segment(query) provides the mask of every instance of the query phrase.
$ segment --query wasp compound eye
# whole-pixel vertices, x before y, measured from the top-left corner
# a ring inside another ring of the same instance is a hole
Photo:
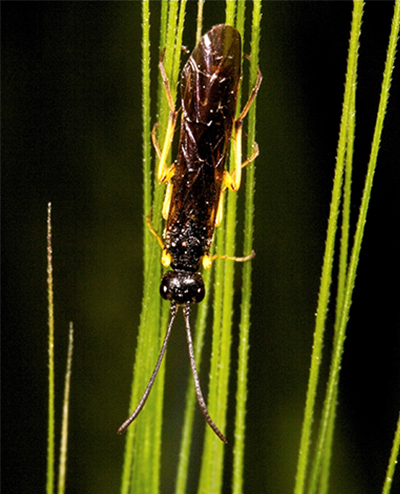
[[[204,299],[205,293],[204,282],[200,273],[193,273],[174,271],[168,271],[163,276],[160,287],[160,294],[165,300],[174,301],[180,305],[184,304],[188,302],[199,303]]]

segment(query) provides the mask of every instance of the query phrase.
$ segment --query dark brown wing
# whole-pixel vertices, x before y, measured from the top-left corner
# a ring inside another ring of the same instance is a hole
[[[182,72],[181,81],[181,92],[183,117],[189,121],[200,124],[209,125],[226,125],[223,120],[227,119],[231,125],[235,117],[237,94],[240,78],[241,56],[241,41],[239,32],[231,26],[225,25],[217,25],[205,34],[193,51]]]
[[[240,35],[235,28],[225,25],[217,25],[205,34],[193,51],[182,72],[181,81],[182,117],[178,157],[175,164],[176,171],[172,180],[173,186],[171,204],[166,231],[166,246],[171,253],[174,267],[188,269],[191,262],[197,268],[201,256],[208,252],[212,240],[223,177],[224,165],[228,149],[235,116],[237,96],[240,78],[241,46]]]

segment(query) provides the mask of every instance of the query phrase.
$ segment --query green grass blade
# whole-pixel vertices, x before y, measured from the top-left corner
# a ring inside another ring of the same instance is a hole
[[[225,23],[228,25],[230,25],[234,26],[235,24],[235,18],[237,5],[237,1],[236,0],[232,1],[227,0],[226,2]]]
[[[215,265],[213,337],[208,404],[211,415],[218,426],[224,431],[226,426],[226,417],[228,401],[229,377],[231,353],[231,338],[234,292],[234,275],[235,263],[217,261]],[[211,431],[206,430],[200,481],[199,492],[204,493],[221,493],[223,473],[223,463],[226,447],[216,439]],[[227,210],[222,223],[217,230],[216,239],[217,251],[232,257],[236,254],[235,242],[236,238],[236,212],[237,194],[227,193]],[[227,2],[226,13],[226,23],[232,25],[236,16],[236,26],[243,36],[246,2],[240,1],[238,2]],[[247,348],[245,344],[242,348],[241,374],[245,373]],[[240,95],[238,101],[238,113],[241,110]],[[235,164],[231,161],[231,171]],[[246,319],[246,312],[241,316]],[[242,471],[237,474],[242,478]],[[250,237],[252,237],[252,229],[250,229]],[[245,383],[242,379],[242,383],[245,389]],[[254,66],[257,67],[257,60]],[[243,399],[243,408],[245,399]]]
[[[236,397],[235,440],[233,454],[233,469],[232,490],[233,494],[243,493],[244,452],[245,438],[245,425],[247,389],[248,356],[249,342],[251,295],[251,284],[252,262],[248,262],[243,264],[242,304],[239,332],[238,365],[238,380]],[[254,208],[255,174],[254,162],[249,164],[246,170],[246,184],[244,232],[244,256],[252,252]],[[253,6],[250,73],[249,82],[249,95],[256,82],[259,53],[261,10],[261,1],[254,1]],[[254,101],[248,116],[248,137],[247,156],[251,155],[255,138],[256,110],[256,101]]]
[[[346,80],[342,117],[340,129],[338,149],[328,227],[322,271],[318,304],[311,365],[301,439],[294,493],[299,494],[304,493],[309,455],[310,442],[320,365],[322,356],[322,346],[332,278],[332,270],[335,240],[336,236],[343,177],[344,161],[347,138],[347,133],[351,103],[351,85],[355,80],[358,42],[364,2],[356,1],[354,5]]]
[[[212,349],[209,378],[208,408],[211,416],[222,432],[224,432],[226,423],[227,379],[229,375],[231,330],[229,320],[232,314],[233,288],[233,274],[231,262],[216,261],[214,267],[215,272],[214,285]],[[200,479],[198,492],[202,494],[220,493],[224,450],[224,446],[210,429],[206,427],[204,443]],[[228,204],[222,223],[216,231],[216,251],[230,256],[234,256],[234,246],[232,241],[236,227],[235,220],[236,210],[230,216],[231,223],[229,223],[229,213],[232,208],[236,209],[234,198]],[[226,24],[234,25],[235,14],[238,2],[226,1]],[[229,239],[225,238],[230,226],[234,229]],[[229,201],[234,194],[225,194]]]
[[[142,0],[142,24],[143,30],[142,55],[143,112],[144,190],[144,290],[137,348],[136,352],[130,404],[131,411],[135,408],[145,388],[153,370],[167,326],[168,304],[161,305],[159,293],[159,282],[161,274],[160,252],[158,244],[148,230],[145,217],[152,211],[152,223],[157,232],[161,229],[161,210],[164,188],[151,178],[150,79],[150,1]],[[129,492],[148,492],[155,493],[159,492],[160,473],[162,413],[165,363],[161,367],[152,391],[141,415],[127,430],[121,492],[125,494]],[[164,62],[171,86],[176,95],[176,79],[172,73],[179,73],[179,66],[173,70],[176,49],[180,52],[180,40],[182,35],[184,15],[184,6],[175,0],[162,5],[161,32],[160,46],[166,46]],[[158,137],[160,143],[166,128],[169,112],[164,88],[160,83],[158,96],[160,123],[158,130]],[[152,181],[154,185],[154,195],[152,206],[148,206],[148,199],[151,195]],[[178,31],[176,22],[179,17]]]
[[[362,242],[375,171],[385,115],[388,102],[392,75],[394,66],[395,56],[399,33],[400,19],[400,1],[396,0],[384,72],[380,98],[370,157],[356,230],[350,261],[347,279],[342,313],[339,326],[337,347],[335,351],[336,357],[333,364],[328,385],[328,394],[333,395],[333,387],[338,385],[337,384],[342,355],[346,329],[352,298]],[[332,413],[330,408],[334,410],[336,406],[336,402],[332,399],[326,409],[327,414]]]
[[[355,125],[355,110],[356,84],[352,84],[352,94],[350,103],[348,135],[346,147],[345,166],[345,175],[343,195],[342,222],[339,261],[338,287],[337,289],[335,319],[335,334],[334,349],[336,346],[338,337],[340,317],[343,309],[344,296],[348,265],[349,236],[350,228],[351,188]],[[322,457],[321,474],[319,484],[319,494],[325,494],[328,490],[332,450],[336,413],[332,413],[329,418],[329,423],[327,427],[327,435]],[[337,388],[333,397],[335,403],[337,399]]]
[[[223,297],[224,291],[233,291],[229,285],[225,285],[226,281],[225,274],[226,262],[216,261],[213,266],[214,272],[213,324],[212,333],[212,344],[209,377],[209,389],[207,402],[210,415],[222,432],[224,432],[225,428],[221,421],[219,394],[219,390],[221,362],[221,354],[223,343],[222,333],[223,309],[224,302]],[[217,465],[221,463],[221,458],[223,452],[217,442],[220,442],[213,432],[206,426],[205,433],[198,494],[211,494],[218,491],[217,485],[220,469]],[[225,248],[226,216],[224,212],[224,218],[221,224],[216,231],[215,238],[216,251],[229,255]],[[236,2],[232,1],[226,1],[226,16],[225,23],[229,25],[234,25],[235,14],[236,10]],[[225,195],[222,199],[226,202]]]
[[[400,443],[400,414],[399,417],[396,430],[392,448],[386,475],[382,492],[382,494],[389,494],[391,487],[395,469],[399,453]]]
[[[192,440],[192,434],[194,418],[197,403],[193,381],[192,374],[189,370],[188,380],[188,384],[186,396],[186,403],[179,458],[178,468],[177,473],[175,494],[184,494],[186,490],[189,468],[190,451]],[[205,286],[206,296],[202,303],[198,306],[198,309],[195,326],[196,330],[194,347],[195,353],[195,359],[198,370],[201,368],[201,358],[204,340],[210,298],[209,294],[212,270],[206,270],[203,275]]]
[[[335,344],[323,412],[319,437],[317,447],[317,453],[312,485],[315,489],[309,492],[315,492],[318,473],[318,464],[324,448],[330,417],[335,415],[336,407],[336,398],[338,382],[347,324],[351,304],[359,258],[373,181],[374,172],[376,168],[378,151],[383,127],[383,123],[389,96],[390,83],[394,64],[396,46],[398,37],[400,16],[399,11],[400,2],[397,0],[393,21],[381,91],[381,94],[369,163],[356,231],[349,267],[344,296],[342,311],[338,325],[338,330],[335,336]]]
[[[59,463],[58,485],[57,494],[65,494],[66,476],[67,455],[68,441],[69,408],[70,400],[70,386],[72,365],[73,349],[73,336],[74,332],[73,325],[71,321],[69,329],[69,338],[67,358],[67,365],[65,375],[63,406],[60,450]]]
[[[164,60],[167,67],[171,67],[170,61],[172,61],[172,66],[171,73],[167,72],[169,78],[171,89],[171,93],[174,101],[176,97],[176,83],[178,79],[182,39],[185,18],[186,0],[180,2],[176,1],[170,2],[168,14],[167,35],[171,39],[173,33],[175,33],[173,39],[175,44],[171,46],[172,51],[168,51],[168,41],[166,46],[167,48]],[[165,361],[159,372],[154,391],[156,408],[154,422],[149,417],[149,427],[154,429],[155,437],[155,442],[158,446],[153,453],[153,461],[154,469],[158,472],[158,476],[153,476],[153,492],[159,492],[159,478],[161,455],[161,446],[162,416],[164,396],[164,380],[166,364]],[[162,308],[161,319],[159,322],[159,342],[156,347],[158,354],[167,327],[169,315],[169,304],[160,300],[158,287],[154,296],[157,297]],[[161,223],[161,206],[163,201],[165,186],[160,185],[155,179],[155,190],[153,206],[153,210]],[[161,115],[169,116],[169,108],[166,104],[165,97],[165,90],[164,85],[160,85],[159,88],[164,98],[160,95],[159,101],[164,104],[164,108],[160,112]],[[153,237],[151,240],[155,246],[157,254],[155,262],[160,266],[160,253],[159,246]],[[166,129],[167,121],[162,122],[162,128]],[[160,37],[160,46],[166,43]],[[160,273],[157,278],[157,286],[160,279],[161,271],[160,267]]]
[[[220,346],[217,379],[217,393],[214,401],[210,399],[209,407],[215,410],[215,421],[224,432],[226,427],[231,359],[232,319],[233,315],[235,263],[231,261],[222,262],[224,273],[222,286],[223,290],[222,299],[222,312]],[[223,250],[218,251],[232,257],[236,254],[236,246],[237,206],[238,194],[228,192],[226,214],[224,220],[224,236]],[[210,486],[210,491],[216,494],[221,492],[222,488],[224,458],[226,447],[220,442],[214,439],[212,443],[212,482]],[[244,45],[244,38],[245,2],[239,0],[236,4],[236,19],[235,26],[241,34]],[[234,162],[233,144],[231,143],[230,171],[239,164]],[[241,110],[241,90],[239,89],[237,108],[237,116]],[[227,24],[231,15],[229,5],[235,2],[227,2]]]
[[[150,53],[149,49],[150,43],[150,19],[149,0],[144,0],[142,3],[142,96],[142,123],[143,127],[142,142],[143,162],[142,160],[143,178],[143,219],[144,245],[148,245],[151,234],[146,223],[146,217],[149,213],[151,209],[151,146],[150,135],[151,129],[150,106]],[[149,249],[144,249],[144,267],[149,266],[149,258],[150,254]]]
[[[345,151],[344,156],[345,175],[343,193],[342,221],[339,260],[338,286],[336,299],[334,348],[336,348],[339,338],[339,325],[343,308],[345,288],[348,265],[348,255],[350,223],[351,191],[352,163],[353,159],[355,124],[356,79],[357,74],[355,65],[355,71],[352,75],[354,80],[347,79],[345,84],[349,84],[351,91],[348,112],[347,111],[348,125],[346,135]],[[318,480],[319,482],[319,492],[323,493],[327,492],[329,480],[330,464],[336,413],[326,416],[323,410],[317,442],[317,446],[314,459],[312,463],[312,471],[309,492],[316,492]],[[336,403],[337,395],[337,387],[331,400]],[[356,62],[359,54],[355,53]],[[358,50],[357,46],[353,44],[353,48]],[[335,355],[335,350],[331,356]]]
[[[156,250],[153,244],[153,239],[147,227],[145,219],[151,208],[151,153],[150,130],[150,55],[149,47],[150,39],[150,9],[149,2],[145,0],[142,3],[142,44],[143,128],[143,165],[144,187],[143,221],[144,237],[144,285],[143,304],[135,359],[134,376],[129,410],[133,410],[139,400],[148,379],[152,372],[150,358],[146,359],[146,354],[156,359],[155,352],[151,352],[152,341],[157,340],[158,333],[159,305],[157,306],[158,301],[153,295],[156,289],[155,278],[160,270],[156,260]],[[130,426],[126,434],[125,452],[121,492],[128,493],[131,485],[137,485],[146,482],[145,468],[135,462],[133,454],[136,441],[143,442],[143,436],[149,432],[146,426],[146,416],[138,418],[139,426],[135,423]],[[141,463],[149,462],[149,454],[139,447]],[[151,396],[146,406],[146,412],[151,413]],[[137,438],[135,433],[137,429],[141,437]]]
[[[51,203],[48,203],[47,216],[47,275],[48,297],[48,323],[49,327],[48,350],[49,359],[48,363],[49,371],[49,391],[48,414],[48,437],[47,460],[47,473],[46,490],[47,494],[53,494],[55,483],[55,442],[54,438],[55,434],[55,410],[54,403],[55,397],[54,334],[54,301],[53,278],[52,241],[51,207]],[[59,462],[58,483],[57,490],[58,494],[64,494],[65,490],[67,453],[68,433],[68,422],[70,397],[70,382],[72,361],[73,341],[73,329],[71,324],[69,334],[69,340],[64,392],[62,417],[61,438]]]
[[[48,378],[49,391],[48,400],[48,428],[47,451],[47,471],[46,490],[47,494],[53,494],[54,490],[54,424],[55,420],[54,397],[54,308],[53,276],[52,253],[52,236],[51,213],[51,204],[49,202],[47,212],[47,280],[48,302],[48,325],[49,329],[48,344],[48,367],[49,371]]]
[[[152,254],[150,238],[150,233],[147,228],[145,219],[151,204],[151,148],[149,135],[150,129],[150,53],[149,49],[150,37],[150,13],[148,0],[142,0],[142,82],[143,94],[142,92],[143,116],[142,122],[143,128],[143,191],[143,224],[144,246],[144,286],[147,287],[146,280],[150,279],[151,260]],[[126,434],[124,461],[122,473],[121,488],[121,493],[126,494],[129,492],[132,472],[133,452],[135,424],[131,425]],[[140,368],[139,361],[141,358],[140,348],[144,346],[144,336],[139,329],[138,344],[135,357],[135,370],[137,369],[132,385],[130,405],[130,411],[135,407],[139,396],[138,384]],[[146,319],[142,309],[141,324],[144,324]],[[143,306],[147,297],[144,293]],[[144,375],[141,380],[144,381]]]
[[[181,0],[180,4],[179,15],[177,26],[173,64],[173,68],[172,81],[178,81],[180,70],[180,63],[182,50],[181,49],[182,45],[183,31],[184,27],[185,15],[187,0]],[[176,99],[177,88],[177,84],[174,84],[175,92],[171,90],[174,100]]]
[[[211,417],[220,429],[224,432],[219,423],[215,415],[216,410],[214,405],[217,401],[218,381],[218,368],[220,356],[221,334],[222,306],[222,297],[224,285],[224,268],[226,263],[222,262],[215,262],[213,267],[214,271],[213,322],[211,356],[209,378],[208,409]],[[220,441],[213,432],[206,427],[205,432],[200,478],[198,493],[206,493],[210,492],[210,485],[212,484],[213,468],[213,445],[214,441]],[[223,239],[224,228],[221,223],[216,233],[216,251],[219,246],[224,244],[224,237]]]
[[[197,4],[198,4],[197,16],[196,25],[196,45],[198,44],[201,38],[203,27],[203,12],[204,4],[205,0],[198,0]]]

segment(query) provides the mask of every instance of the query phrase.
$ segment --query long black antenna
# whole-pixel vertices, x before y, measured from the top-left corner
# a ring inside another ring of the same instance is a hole
[[[147,400],[150,393],[166,351],[168,341],[177,311],[176,303],[172,301],[170,310],[171,316],[169,324],[157,362],[157,363],[148,383],[143,395],[137,406],[135,410],[132,414],[121,426],[118,430],[118,434],[122,434],[128,427],[137,417],[143,408]]]
[[[207,422],[216,435],[225,443],[228,443],[225,437],[213,421],[210,416],[203,396],[197,371],[196,366],[193,347],[190,324],[189,315],[190,317],[190,302],[187,302],[186,306],[184,309],[184,314],[186,329],[188,347],[190,360],[196,393],[198,403],[203,414]]]

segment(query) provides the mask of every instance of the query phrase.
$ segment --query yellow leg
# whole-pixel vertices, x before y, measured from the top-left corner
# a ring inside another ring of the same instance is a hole
[[[162,183],[167,182],[167,187],[162,209],[162,217],[166,220],[168,217],[170,206],[172,191],[172,187],[171,180],[175,172],[175,165],[167,166],[168,155],[172,144],[177,118],[178,113],[175,109],[171,93],[168,79],[163,62],[164,51],[163,50],[159,64],[161,75],[165,89],[169,107],[170,109],[170,113],[162,150],[161,150],[157,140],[156,134],[158,123],[153,126],[152,135],[152,141],[158,157],[159,161],[157,176],[159,182]]]
[[[165,167],[165,159],[162,155],[156,136],[156,129],[158,126],[157,122],[153,127],[152,133],[152,137],[153,145],[156,151],[158,157],[160,161],[158,173],[158,180],[162,183],[167,181],[167,187],[163,204],[162,211],[162,216],[165,221],[168,217],[172,192],[172,188],[171,179],[175,172],[175,166],[174,164],[169,167]],[[166,154],[168,156],[168,150]]]
[[[259,149],[258,144],[254,141],[253,148],[254,150],[252,155],[244,162],[242,163],[240,167],[235,168],[232,174],[225,170],[223,178],[223,184],[220,195],[219,199],[215,225],[217,227],[221,224],[223,217],[223,207],[224,203],[223,198],[225,189],[227,188],[235,192],[239,190],[241,182],[241,169],[248,165],[250,162],[254,161],[259,154]],[[236,153],[236,158],[241,158],[241,145],[239,150],[235,148]]]
[[[174,165],[168,167],[166,163],[173,139],[177,117],[177,113],[175,111],[170,113],[168,124],[165,136],[164,143],[159,162],[157,177],[160,183],[168,181],[172,178],[174,171]]]
[[[254,250],[252,250],[251,254],[247,256],[243,257],[240,257],[223,255],[213,254],[215,255],[211,256],[208,254],[204,255],[202,261],[203,267],[204,269],[208,269],[212,266],[212,262],[217,259],[221,259],[230,260],[237,262],[245,262],[254,258],[255,254]]]
[[[221,191],[219,199],[217,213],[215,222],[215,226],[217,227],[221,224],[223,217],[224,196],[224,192],[226,187],[224,185]]]
[[[148,228],[149,228],[150,232],[154,235],[158,242],[161,248],[163,249],[164,245],[163,241],[161,237],[156,231],[153,226],[151,222],[151,211],[147,216],[146,220]]]
[[[177,118],[178,113],[175,108],[171,93],[168,79],[163,62],[163,57],[164,53],[163,51],[159,65],[161,75],[165,89],[169,107],[170,109],[170,113],[162,150],[161,151],[156,138],[156,124],[153,128],[152,136],[153,144],[156,150],[159,160],[158,172],[157,175],[159,182],[169,182],[173,175],[174,171],[173,165],[170,167],[167,166],[167,159],[172,144]]]
[[[159,122],[156,122],[153,127],[151,135],[152,139],[153,147],[155,148],[157,156],[160,161],[161,158],[161,150],[157,140],[157,129],[159,125]]]
[[[215,224],[216,228],[221,224],[223,216],[223,195],[226,188],[236,192],[239,190],[241,183],[242,169],[254,160],[258,156],[259,152],[258,144],[254,141],[252,155],[242,163],[242,135],[243,121],[258,93],[262,80],[262,75],[260,69],[258,68],[256,83],[245,106],[234,124],[234,155],[235,167],[231,174],[226,169],[224,172],[222,189],[220,194]],[[207,269],[211,267],[213,261],[217,258],[232,260],[239,262],[243,262],[252,259],[255,255],[254,250],[250,255],[245,257],[233,257],[221,255],[217,255],[211,256],[207,254],[202,258],[203,268]]]
[[[256,85],[254,87],[247,102],[238,118],[235,122],[234,127],[234,151],[235,167],[231,174],[225,170],[223,181],[224,187],[234,191],[238,191],[241,183],[242,169],[255,159],[259,153],[259,149],[257,143],[253,144],[254,151],[252,155],[242,163],[242,135],[243,121],[247,114],[259,90],[262,80],[262,74],[258,68]]]
[[[162,209],[162,216],[165,221],[166,219],[167,221],[170,208],[171,199],[172,195],[172,183],[168,180]]]
[[[162,250],[161,262],[164,267],[169,267],[171,263],[171,256],[169,252],[164,248],[164,244],[162,238],[156,231],[152,225],[151,222],[151,212],[147,215],[146,222],[147,220],[147,225],[151,233],[154,235],[158,242]]]

